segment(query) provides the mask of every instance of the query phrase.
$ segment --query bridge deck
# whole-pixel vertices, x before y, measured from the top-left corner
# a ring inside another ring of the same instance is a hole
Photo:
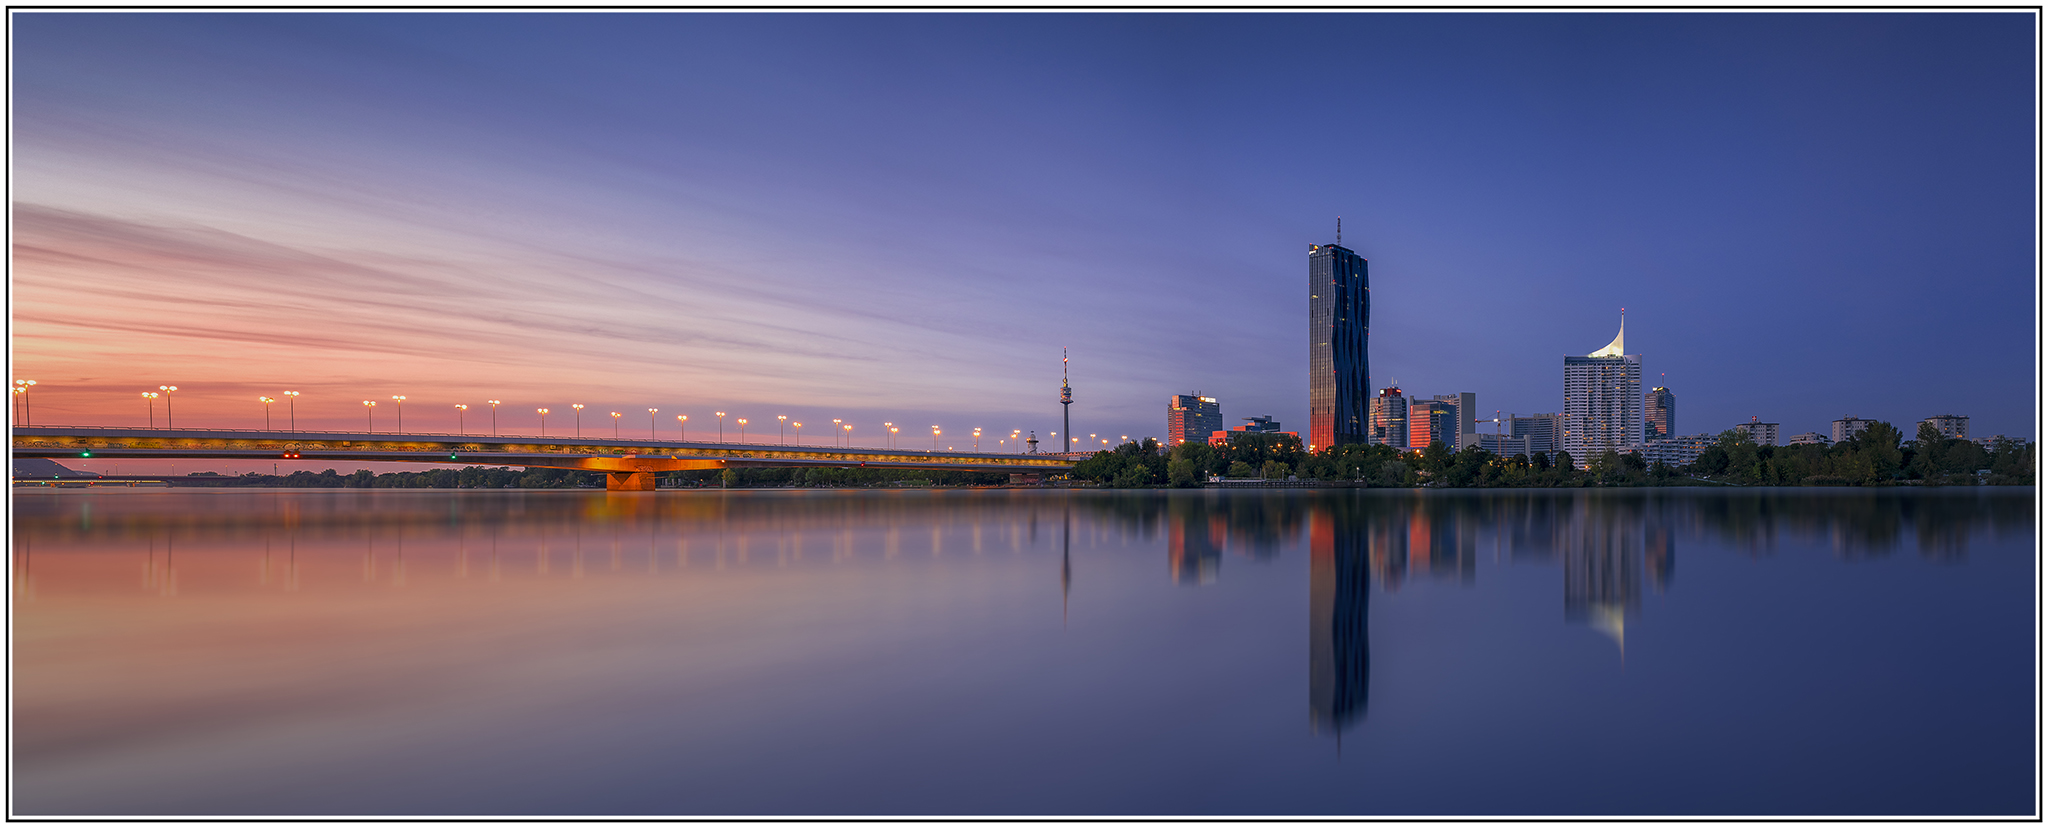
[[[39,426],[14,428],[11,447],[14,457],[273,459],[337,460],[558,468],[607,472],[609,489],[653,489],[654,474],[670,471],[748,467],[814,467],[946,470],[952,471],[1057,473],[1071,469],[1073,461],[1061,456],[649,440],[461,435]]]

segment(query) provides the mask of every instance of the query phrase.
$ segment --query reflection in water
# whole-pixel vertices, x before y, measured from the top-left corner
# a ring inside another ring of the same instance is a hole
[[[290,791],[278,813],[334,790],[333,784],[236,777],[205,798],[141,772],[151,751],[187,750],[249,775],[313,760],[252,736],[320,723],[371,758],[330,778],[391,765],[417,779],[435,772],[411,754],[476,762],[471,778],[517,779],[519,792],[556,790],[521,757],[630,755],[663,772],[617,789],[732,798],[746,783],[702,781],[723,768],[780,769],[823,744],[846,744],[839,769],[885,756],[917,773],[1003,778],[1000,752],[1054,731],[1127,768],[1150,744],[1188,751],[1115,703],[1118,691],[1140,686],[1181,704],[1239,704],[1284,717],[1286,736],[1299,741],[1301,580],[1307,580],[1309,717],[1313,734],[1370,733],[1369,756],[1417,756],[1429,703],[1466,705],[1489,665],[1566,661],[1528,650],[1561,638],[1582,649],[1593,628],[1622,648],[1631,624],[1644,648],[1685,542],[1691,598],[1713,607],[1703,585],[1730,583],[1729,565],[1827,590],[1811,568],[1757,566],[1775,555],[1833,555],[1825,569],[1863,567],[1911,548],[1903,563],[1962,564],[1984,539],[2031,540],[2032,491],[1374,491],[524,492],[43,490],[14,495],[17,763],[32,813],[99,806],[106,791],[121,791],[114,813],[191,801],[236,807],[250,791]],[[478,786],[469,798],[394,800],[390,810],[477,813],[501,806]],[[1550,675],[1530,692],[1609,702],[1617,690]],[[1689,672],[1661,691],[1695,694],[1684,716],[1721,689]],[[1495,623],[1429,628],[1448,610],[1499,615]],[[1381,638],[1378,715],[1369,717],[1375,611]],[[1839,704],[1948,690],[1887,685]],[[682,812],[699,801],[676,794],[625,810]],[[782,751],[748,766],[730,758],[757,743]],[[1741,654],[1752,663],[1780,638],[1772,627]],[[1779,672],[1805,669],[1807,648],[1774,664]],[[1783,729],[1775,706],[1742,711]],[[1890,664],[1844,678],[1870,687]],[[1055,554],[1062,627],[1052,626]],[[1608,709],[1566,709],[1573,726]],[[1943,586],[1901,577],[1906,595]],[[880,800],[835,799],[849,814]],[[1555,739],[1541,748],[1585,761]],[[602,773],[633,777],[623,760]],[[1267,654],[1271,669],[1241,668]]]

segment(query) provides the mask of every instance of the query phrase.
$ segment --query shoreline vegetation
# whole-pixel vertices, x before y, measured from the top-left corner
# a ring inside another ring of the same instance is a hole
[[[1968,439],[1947,438],[1923,423],[1915,440],[1904,442],[1895,426],[1881,422],[1835,445],[1759,446],[1743,430],[1729,429],[1691,465],[1646,464],[1638,455],[1607,452],[1578,469],[1568,454],[1500,457],[1473,446],[1453,453],[1440,440],[1421,450],[1399,451],[1389,446],[1345,445],[1308,453],[1294,436],[1245,434],[1222,446],[1188,443],[1164,451],[1151,439],[1099,452],[1079,462],[1061,485],[1113,488],[1200,488],[1214,479],[1291,485],[1390,488],[1553,488],[1693,486],[1881,486],[2034,485],[2035,443],[2000,439],[1989,450]],[[178,483],[231,487],[555,489],[604,487],[602,472],[473,466],[415,472],[297,472],[287,475],[197,473]],[[998,486],[1012,483],[1010,474],[904,470],[756,468],[667,473],[664,488],[845,488]],[[82,475],[58,479],[75,483],[91,479]]]

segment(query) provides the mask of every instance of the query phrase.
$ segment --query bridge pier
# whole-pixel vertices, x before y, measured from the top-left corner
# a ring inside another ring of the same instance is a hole
[[[606,472],[606,491],[656,491],[658,478],[655,473],[645,472]]]

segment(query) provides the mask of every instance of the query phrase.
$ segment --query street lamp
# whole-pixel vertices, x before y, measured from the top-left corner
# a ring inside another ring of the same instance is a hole
[[[723,419],[726,415],[726,413],[721,411],[719,412],[715,412],[715,414],[718,419],[718,442],[722,443],[722,425]]]
[[[931,427],[934,440],[934,451],[938,451],[938,439],[941,433],[939,426],[935,425]]]
[[[1011,442],[1015,443],[1021,433],[1022,429],[1013,430],[1010,440]],[[1020,442],[1020,453],[1023,453],[1022,445]]]
[[[466,404],[457,404],[453,407],[458,411],[458,431],[461,436],[466,436],[466,426],[464,422],[464,414],[468,407]]]
[[[544,438],[545,436],[545,416],[549,413],[549,409],[545,408],[538,408],[536,412],[540,415],[541,425],[541,431],[540,436]]]
[[[659,412],[657,408],[649,408],[648,411],[650,415],[650,441],[657,440],[656,429],[655,414]]]
[[[288,401],[288,411],[290,419],[291,430],[296,433],[295,412],[295,401],[297,397],[301,395],[299,391],[288,390],[283,393]]]
[[[619,418],[622,416],[620,412],[614,411],[609,414],[614,419],[615,427],[615,440],[619,440]]]
[[[33,380],[14,380],[15,392],[20,396],[21,402],[23,425],[30,425],[32,421],[28,396],[29,389],[38,383]]]
[[[270,404],[277,400],[266,396],[259,396],[259,400],[263,405],[265,421],[265,431],[270,431]]]
[[[173,429],[172,420],[171,399],[170,394],[178,390],[176,386],[166,386],[159,386],[159,391],[163,393],[166,404],[166,429]]]
[[[899,428],[891,426],[888,430],[890,435],[889,442],[889,447],[893,450],[895,447],[896,436],[899,432]]]
[[[792,422],[792,427],[795,431],[795,443],[799,448],[801,445],[801,435],[800,431],[801,427],[801,422]]]
[[[397,422],[396,433],[403,433],[402,422],[402,404],[406,397],[401,395],[393,395],[392,397],[397,407]]]
[[[687,442],[687,415],[678,415],[677,418],[679,422],[679,430],[682,442]]]
[[[972,434],[974,438],[974,449],[978,454],[979,450],[979,440],[982,433],[982,429],[977,427],[973,430]]]
[[[835,430],[837,430],[837,427],[841,425],[843,421],[839,418],[832,419],[832,421],[835,426]],[[839,436],[835,434],[835,437]]]
[[[374,434],[374,411],[375,401],[366,400],[361,402],[366,406],[366,413],[368,425],[366,433]]]
[[[853,426],[850,424],[843,424],[842,427],[845,439],[844,443],[845,447],[850,448],[851,432]]]
[[[575,436],[580,439],[580,412],[585,406],[582,404],[572,404],[572,408],[575,412],[576,423],[575,428]]]
[[[777,415],[778,423],[778,444],[785,444],[783,426],[788,420],[787,415]]]
[[[740,431],[739,443],[744,444],[745,443],[744,428],[748,421],[746,418],[736,418],[736,423],[738,424]]]
[[[492,434],[494,438],[498,436],[498,428],[496,416],[498,406],[502,403],[498,400],[488,400],[487,403],[492,407]]]
[[[153,411],[155,399],[161,395],[157,392],[146,392],[141,394],[148,404],[150,429],[154,429]]]

